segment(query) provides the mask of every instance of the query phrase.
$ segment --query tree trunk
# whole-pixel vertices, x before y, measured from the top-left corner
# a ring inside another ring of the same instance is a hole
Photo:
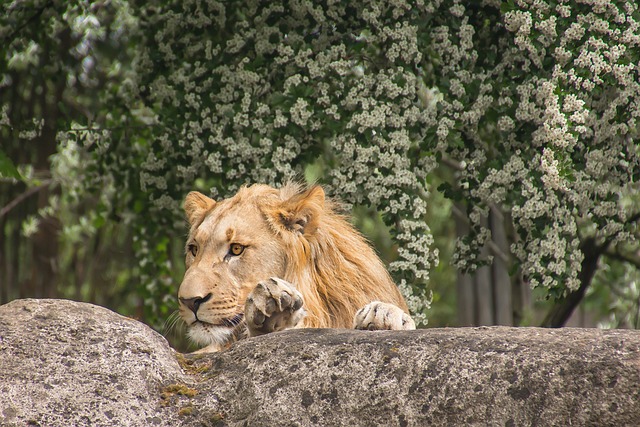
[[[491,229],[493,246],[499,253],[494,253],[494,260],[491,266],[478,268],[473,275],[458,273],[457,292],[458,326],[483,325],[505,325],[510,326],[514,324],[513,304],[514,298],[512,294],[513,289],[508,271],[509,242],[505,230],[505,221],[504,216],[499,209],[492,207],[488,220],[483,220],[483,225]],[[458,237],[468,234],[468,220],[460,215],[454,215]],[[491,253],[488,247],[484,247],[480,257],[485,258]],[[458,212],[464,212],[463,206],[458,205]]]
[[[579,273],[580,286],[577,290],[568,294],[565,298],[558,300],[548,313],[541,325],[543,327],[550,327],[554,328],[563,327],[569,319],[575,309],[583,299],[586,292],[591,283],[597,269],[599,259],[606,247],[597,245],[594,238],[589,238],[582,243],[580,247],[584,255],[581,272]]]
[[[509,244],[506,236],[504,216],[500,210],[495,206],[491,206],[490,215],[490,226],[492,234],[492,239],[496,247],[502,253],[495,256],[492,267],[492,271],[494,291],[494,298],[495,324],[509,326],[513,326],[513,302],[511,281],[508,271],[508,260],[502,257],[509,255]]]
[[[475,284],[472,276],[458,271],[457,276],[457,293],[456,293],[458,320],[458,326],[472,326],[476,324],[476,297],[474,289]],[[460,215],[454,215],[457,238],[467,235],[469,230],[467,220]],[[464,212],[464,208],[461,203],[456,203],[459,213]]]
[[[476,325],[485,326],[495,325],[494,296],[494,291],[493,287],[491,266],[484,266],[477,269],[474,276],[474,282],[476,293],[477,316]],[[483,249],[482,254],[483,258],[487,256],[486,250]]]

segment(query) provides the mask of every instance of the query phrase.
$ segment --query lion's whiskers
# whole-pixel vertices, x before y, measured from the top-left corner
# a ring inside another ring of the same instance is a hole
[[[223,324],[224,324],[231,327],[235,327],[242,323],[244,316],[244,314],[240,313],[232,317],[233,318],[225,319],[223,320]]]
[[[162,332],[163,336],[176,335],[183,334],[185,329],[186,329],[186,325],[182,319],[178,310],[175,310],[168,316],[164,323]]]

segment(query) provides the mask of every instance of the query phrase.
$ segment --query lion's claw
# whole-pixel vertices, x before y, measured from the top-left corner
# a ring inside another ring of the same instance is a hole
[[[368,304],[357,312],[354,318],[353,329],[375,330],[411,330],[415,329],[415,324],[412,318],[400,308],[392,304],[375,301]]]
[[[250,336],[256,336],[297,326],[305,315],[302,295],[290,283],[278,278],[272,278],[268,280],[260,282],[247,298],[245,305],[245,317]]]

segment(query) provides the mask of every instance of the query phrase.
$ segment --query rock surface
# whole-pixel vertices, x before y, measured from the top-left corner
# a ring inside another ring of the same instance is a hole
[[[171,350],[163,338],[143,324],[90,304],[59,300],[18,300],[0,307],[0,425],[83,426],[178,426],[249,426],[494,425],[498,426],[551,425],[640,426],[640,331],[571,329],[501,328],[432,329],[402,332],[379,332],[336,330],[299,330],[277,333],[239,342],[226,351],[209,355],[182,355]]]
[[[178,381],[185,376],[172,351],[163,337],[141,323],[94,305],[63,300],[17,300],[0,307],[0,425],[78,426],[89,425],[165,425],[166,416],[176,411],[160,405],[160,387],[164,384]]]

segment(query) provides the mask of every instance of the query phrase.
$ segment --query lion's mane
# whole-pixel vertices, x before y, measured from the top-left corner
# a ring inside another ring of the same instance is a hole
[[[282,237],[287,258],[287,267],[284,279],[294,284],[302,294],[308,315],[305,320],[305,327],[329,327],[350,328],[356,311],[373,300],[377,300],[394,304],[406,311],[407,307],[405,302],[382,262],[366,240],[341,214],[337,213],[333,203],[327,199],[321,187],[304,188],[294,184],[289,184],[279,190],[277,201],[272,201],[273,189],[265,186],[244,187],[239,193],[269,194],[262,203],[257,204],[270,224],[273,231]]]

